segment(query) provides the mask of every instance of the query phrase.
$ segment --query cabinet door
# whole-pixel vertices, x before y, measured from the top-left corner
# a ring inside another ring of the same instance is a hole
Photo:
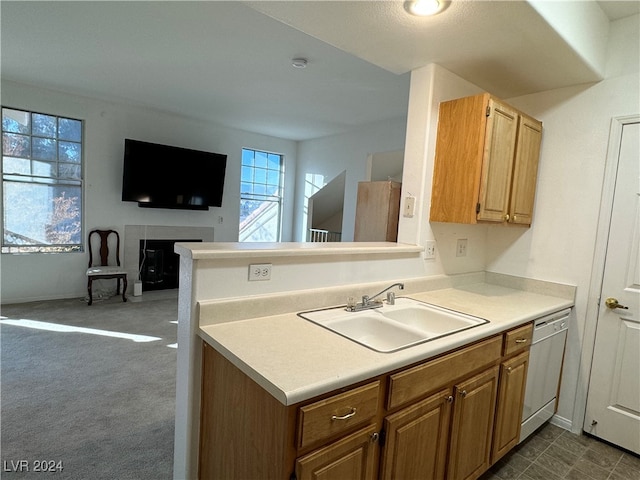
[[[509,211],[509,222],[518,224],[531,225],[534,202],[542,131],[542,123],[525,115],[521,115],[519,121],[515,161],[514,166],[513,181]]]
[[[434,165],[430,217],[430,221],[473,224],[477,222],[476,205],[478,204],[487,119],[486,112],[490,94],[481,94],[475,96],[442,102],[439,108],[438,127]]]
[[[452,480],[465,480],[478,478],[490,465],[491,442],[492,436],[498,379],[499,367],[496,366],[455,386],[454,391],[454,405],[447,479]]]
[[[480,207],[477,213],[477,221],[487,221],[502,222],[506,220],[509,203],[515,150],[518,121],[518,115],[517,111],[493,99],[489,99],[489,114],[486,127],[483,162],[479,198],[478,202]]]
[[[493,464],[518,443],[521,423],[529,355],[529,350],[502,363],[500,367],[500,380],[494,437],[491,463]]]
[[[444,478],[451,410],[452,392],[450,388],[441,391],[426,399],[387,417],[384,424],[386,434],[380,478],[385,479],[410,479],[419,478],[435,480]]]
[[[376,477],[375,450],[377,443],[373,441],[373,436],[377,429],[374,424],[364,429],[300,458],[296,462],[296,476],[298,480],[329,480],[333,479],[358,480],[372,479]]]

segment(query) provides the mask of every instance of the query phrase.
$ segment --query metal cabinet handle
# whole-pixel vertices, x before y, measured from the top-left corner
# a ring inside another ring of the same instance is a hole
[[[505,222],[509,222],[510,218],[510,215],[509,214],[505,214],[503,218]]]
[[[452,395],[449,395],[445,397],[445,401],[449,403],[452,403],[454,399]]]
[[[610,297],[605,300],[606,307],[610,309],[628,309],[628,307],[623,305],[619,304],[617,299],[612,297]]]
[[[527,342],[527,339],[526,338],[522,339],[524,338],[518,338],[520,339],[516,339],[515,342],[517,344],[522,344]]]
[[[509,375],[512,371],[512,367],[507,367],[506,370]]]
[[[460,390],[460,394],[463,398],[467,396],[467,394],[466,390],[462,390],[461,392]]]
[[[332,415],[331,418],[332,421],[343,420],[347,420],[352,417],[355,416],[356,412],[356,408],[352,407],[350,412],[342,416]]]
[[[373,443],[377,442],[379,438],[379,434],[378,432],[374,432],[371,436],[371,442]]]

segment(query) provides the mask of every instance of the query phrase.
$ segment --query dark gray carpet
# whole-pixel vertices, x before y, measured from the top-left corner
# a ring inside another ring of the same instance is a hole
[[[88,479],[172,479],[175,406],[176,350],[167,346],[176,342],[177,301],[176,293],[150,292],[124,303],[117,297],[95,303],[90,307],[79,299],[28,303],[2,306],[1,315],[10,319],[26,319],[65,325],[156,337],[161,339],[146,343],[96,334],[48,331],[4,324],[0,325],[0,398],[1,458],[0,473],[3,479],[33,478]],[[32,471],[43,460],[62,464],[63,470],[48,474]]]

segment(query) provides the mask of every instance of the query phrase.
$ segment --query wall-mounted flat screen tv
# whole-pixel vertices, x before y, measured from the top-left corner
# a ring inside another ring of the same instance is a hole
[[[207,210],[210,206],[221,207],[222,201],[227,155],[153,143],[125,138],[122,195],[122,200],[137,202],[142,207],[201,210]]]

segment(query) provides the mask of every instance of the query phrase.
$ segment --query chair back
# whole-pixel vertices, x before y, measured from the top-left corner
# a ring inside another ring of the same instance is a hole
[[[90,232],[88,238],[89,262],[88,267],[90,268],[97,265],[98,260],[100,261],[99,266],[109,266],[110,250],[109,240],[111,235],[114,235],[115,239],[115,246],[111,240],[114,252],[116,253],[110,257],[115,259],[115,265],[120,266],[120,260],[119,256],[120,246],[120,238],[118,232],[115,230],[107,230],[95,229]],[[99,238],[99,242],[95,241],[99,248],[98,252],[100,254],[96,256],[94,264],[94,260],[92,238],[96,234]]]

